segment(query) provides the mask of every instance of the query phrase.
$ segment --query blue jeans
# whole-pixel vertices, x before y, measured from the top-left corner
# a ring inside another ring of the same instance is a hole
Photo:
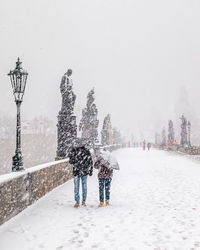
[[[99,194],[100,202],[104,202],[104,190],[105,188],[105,192],[106,200],[109,200],[110,198],[110,192],[111,180],[113,179],[109,178],[99,178]]]
[[[75,201],[78,203],[80,203],[80,197],[79,192],[80,180],[81,178],[82,186],[82,202],[85,202],[86,201],[87,193],[87,176],[83,176],[81,177],[75,176],[74,179],[74,193]]]

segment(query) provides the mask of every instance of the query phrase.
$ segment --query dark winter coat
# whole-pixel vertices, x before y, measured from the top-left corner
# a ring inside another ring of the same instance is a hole
[[[93,163],[91,154],[89,150],[83,146],[81,147],[75,147],[71,149],[68,156],[69,158],[69,163],[73,165],[73,175],[75,176],[79,176],[79,177],[88,175],[88,173],[91,177],[93,170]]]
[[[101,162],[97,160],[94,165],[94,166],[96,169],[100,169],[99,170],[98,178],[103,178],[105,179],[112,178],[113,174],[113,169],[110,169],[101,164]]]

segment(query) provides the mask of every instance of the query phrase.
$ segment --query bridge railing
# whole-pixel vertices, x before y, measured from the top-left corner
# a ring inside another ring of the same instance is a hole
[[[160,149],[169,151],[173,151],[178,152],[189,155],[200,155],[200,147],[196,146],[184,146],[186,147],[179,145],[172,145],[166,146],[158,145],[154,144],[153,146],[158,149]]]
[[[43,196],[48,192],[72,178],[72,167],[69,163],[68,159],[64,159],[66,160],[62,160],[44,164],[27,169],[21,172],[13,172],[9,174],[0,175],[0,224],[1,224],[13,217],[30,205]]]

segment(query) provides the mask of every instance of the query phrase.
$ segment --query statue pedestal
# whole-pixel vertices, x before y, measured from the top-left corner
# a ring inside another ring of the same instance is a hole
[[[58,131],[58,143],[57,154],[57,158],[62,158],[62,159],[67,157],[68,151],[71,146],[73,142],[76,139],[77,135],[77,134],[76,116],[71,114],[71,116],[61,112],[59,112],[58,119],[58,125],[57,123]]]

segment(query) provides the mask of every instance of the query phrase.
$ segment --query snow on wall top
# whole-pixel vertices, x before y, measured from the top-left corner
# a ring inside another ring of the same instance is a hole
[[[24,170],[25,171],[16,172],[12,172],[8,174],[6,174],[0,175],[0,184],[2,184],[3,183],[11,180],[28,174],[28,173],[32,173],[48,167],[52,167],[51,166],[67,162],[70,160],[67,157],[66,159],[50,162],[38,165]]]

